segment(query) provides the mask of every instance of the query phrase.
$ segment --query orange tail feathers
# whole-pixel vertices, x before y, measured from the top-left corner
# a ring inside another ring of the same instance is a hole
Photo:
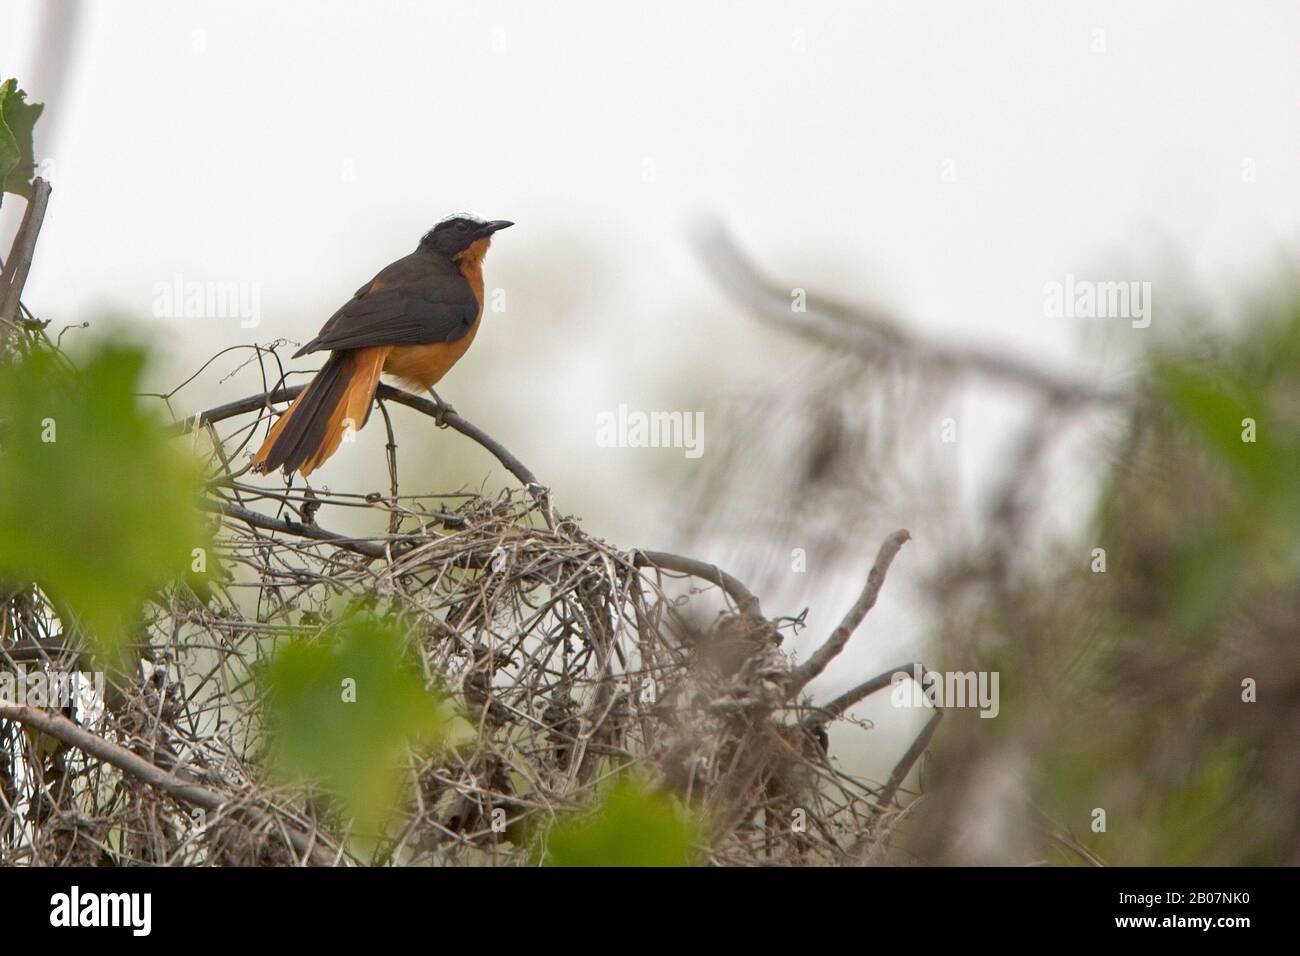
[[[305,477],[326,461],[338,448],[348,430],[359,431],[366,422],[389,347],[383,346],[332,353],[324,367],[273,426],[265,441],[253,458],[253,471],[265,473],[280,467],[287,473],[297,470]]]

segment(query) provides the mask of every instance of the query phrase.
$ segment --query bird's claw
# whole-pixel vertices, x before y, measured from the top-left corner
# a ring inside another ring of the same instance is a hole
[[[438,396],[436,392],[430,389],[430,394],[437,407],[433,417],[436,425],[440,428],[446,428],[449,424],[446,419],[446,415],[456,414],[454,407]]]

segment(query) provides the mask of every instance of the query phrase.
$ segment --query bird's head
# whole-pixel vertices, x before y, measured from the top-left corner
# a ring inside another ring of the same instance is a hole
[[[453,260],[469,257],[480,260],[486,252],[492,236],[495,232],[513,225],[511,221],[501,220],[488,221],[467,213],[457,213],[444,218],[422,238],[421,245]]]

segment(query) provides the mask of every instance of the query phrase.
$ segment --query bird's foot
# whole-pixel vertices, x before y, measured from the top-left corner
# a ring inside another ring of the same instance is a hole
[[[456,414],[455,408],[441,398],[434,389],[430,388],[429,393],[437,406],[437,409],[433,417],[436,425],[441,428],[449,427],[445,417],[450,414]]]

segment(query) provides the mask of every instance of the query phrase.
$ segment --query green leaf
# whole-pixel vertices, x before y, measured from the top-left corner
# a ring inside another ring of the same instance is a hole
[[[265,673],[270,703],[270,724],[276,769],[283,774],[317,779],[339,795],[363,832],[379,825],[395,807],[401,783],[403,758],[413,744],[441,744],[449,719],[449,707],[427,691],[421,673],[402,656],[402,637],[391,624],[366,613],[345,620],[331,630],[332,644],[296,642],[279,651]]]
[[[17,87],[17,79],[10,79],[0,84],[0,192],[9,192],[31,198],[31,182],[35,172],[34,146],[33,139],[35,123],[44,109],[43,104],[29,104],[25,102],[26,93]]]
[[[37,582],[50,597],[69,629],[82,631],[100,654],[113,659],[138,622],[143,603],[173,580],[189,572],[197,549],[211,549],[206,520],[197,508],[200,473],[197,464],[164,436],[160,422],[142,412],[135,397],[145,360],[143,350],[109,343],[86,355],[78,372],[51,351],[37,351],[0,372],[0,577]]]
[[[674,867],[693,865],[696,855],[697,827],[693,820],[682,816],[667,797],[649,791],[629,780],[621,780],[594,811],[555,825],[547,836],[544,864],[550,866],[579,867]]]
[[[1158,369],[1157,380],[1176,410],[1199,431],[1207,443],[1259,487],[1267,487],[1275,481],[1278,464],[1276,440],[1272,434],[1265,401],[1259,390],[1226,368],[1215,369],[1212,373],[1190,366],[1170,363]],[[1256,441],[1245,441],[1243,435],[1246,418],[1256,422]]]
[[[16,139],[4,119],[5,105],[16,90],[16,79],[11,79],[0,83],[0,192],[4,192],[4,185],[11,171],[18,165],[21,155]]]

